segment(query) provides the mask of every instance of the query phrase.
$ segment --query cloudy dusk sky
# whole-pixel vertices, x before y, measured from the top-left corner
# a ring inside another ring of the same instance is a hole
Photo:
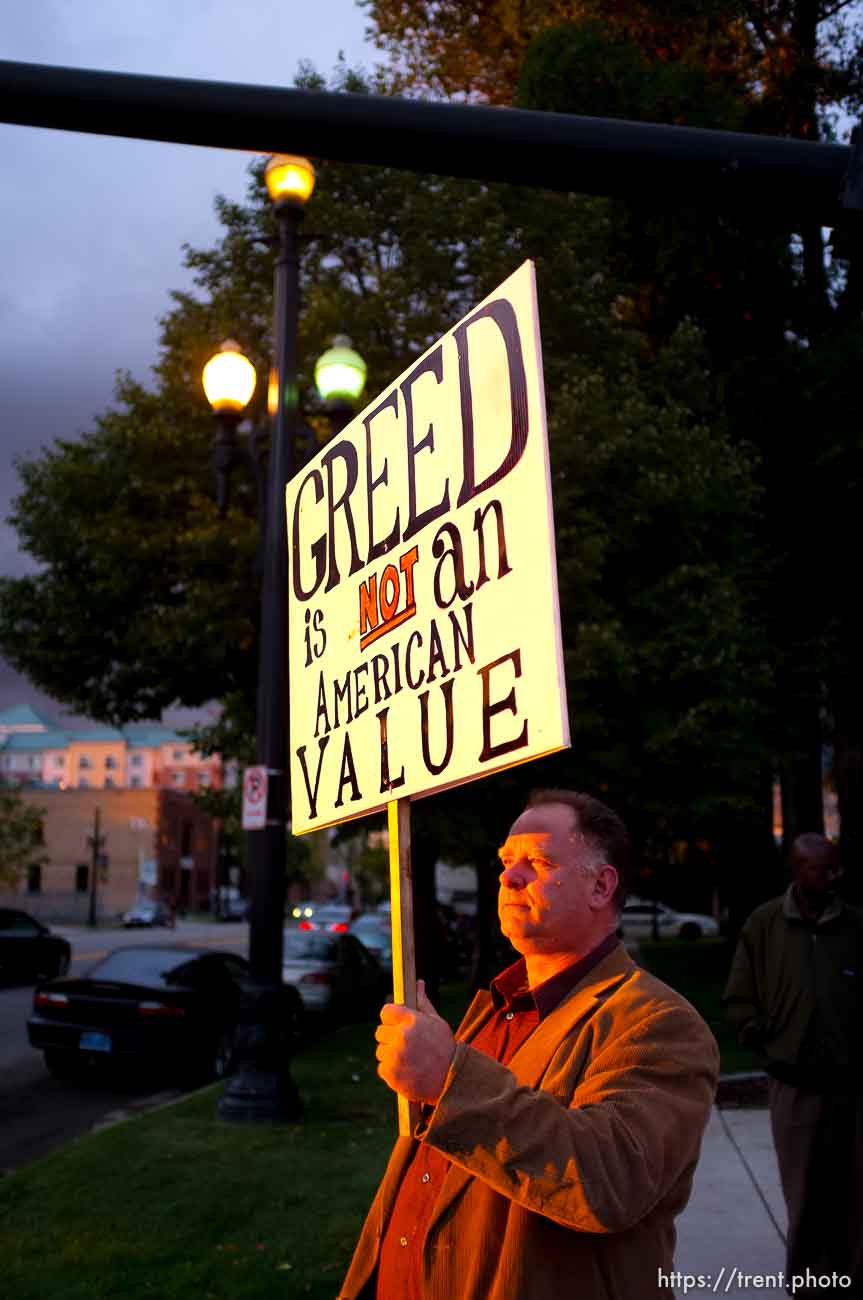
[[[182,244],[209,247],[219,235],[212,202],[218,192],[236,200],[244,197],[251,154],[0,125],[0,572],[17,577],[31,566],[5,521],[16,487],[15,458],[90,428],[93,416],[111,404],[115,371],[126,368],[145,383],[157,354],[158,320],[170,306],[169,290],[191,285],[182,265]],[[4,8],[0,59],[42,64],[269,85],[290,85],[303,59],[328,75],[342,52],[350,65],[372,66],[376,51],[363,40],[367,18],[352,0],[245,0],[124,0],[124,4],[105,4],[103,0],[29,0],[29,5]],[[0,660],[0,709],[25,700],[55,715],[60,711]],[[285,151],[303,151],[301,142],[285,141]]]

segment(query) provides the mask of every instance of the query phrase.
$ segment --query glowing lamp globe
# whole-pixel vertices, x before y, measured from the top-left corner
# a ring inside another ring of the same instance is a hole
[[[351,341],[346,335],[339,335],[333,341],[333,346],[318,359],[315,366],[315,383],[320,398],[325,402],[357,402],[364,389],[366,380],[367,368],[363,359],[351,346]]]
[[[243,411],[251,399],[256,385],[256,372],[250,361],[245,357],[234,340],[226,340],[218,351],[205,365],[202,376],[204,391],[213,410],[218,413]]]
[[[311,196],[315,186],[315,171],[310,161],[304,157],[281,154],[275,154],[270,157],[265,169],[265,181],[270,198],[275,205],[286,203],[295,206],[303,206]]]

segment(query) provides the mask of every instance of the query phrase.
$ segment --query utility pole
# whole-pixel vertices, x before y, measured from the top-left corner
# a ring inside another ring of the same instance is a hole
[[[104,841],[104,837],[100,833],[101,812],[98,805],[94,811],[93,834],[86,840],[91,849],[89,905],[88,924],[91,928],[95,928],[97,921],[97,875],[102,857],[101,852]]]

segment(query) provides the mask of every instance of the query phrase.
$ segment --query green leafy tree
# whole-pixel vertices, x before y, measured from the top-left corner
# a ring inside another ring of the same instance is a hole
[[[49,860],[44,852],[44,811],[26,802],[14,788],[0,784],[0,887],[14,888],[30,868],[45,864]]]
[[[763,654],[748,619],[752,526],[757,503],[751,450],[731,442],[716,412],[702,330],[680,321],[654,331],[640,309],[642,286],[629,261],[612,257],[613,224],[604,201],[330,163],[322,166],[305,238],[300,356],[312,358],[346,325],[369,363],[369,392],[380,390],[434,339],[529,255],[537,264],[551,436],[568,688],[573,705],[573,753],[418,803],[413,837],[417,895],[428,911],[437,856],[491,866],[503,812],[537,780],[567,780],[625,797],[645,842],[658,816],[685,816],[695,830],[746,800],[747,780],[763,756],[758,727]],[[39,685],[83,711],[117,721],[150,715],[176,699],[192,705],[217,696],[232,704],[208,743],[235,757],[249,751],[257,667],[254,490],[251,476],[240,473],[226,520],[217,518],[207,464],[211,428],[198,388],[201,365],[222,336],[239,337],[263,374],[269,344],[272,221],[258,167],[253,170],[247,204],[217,203],[225,234],[213,250],[186,250],[198,291],[177,296],[165,321],[153,392],[124,379],[118,391],[121,407],[104,415],[94,432],[24,463],[14,519],[23,542],[42,565],[36,577],[0,583],[0,644]],[[357,79],[344,72],[340,85],[357,91]],[[260,392],[251,419],[260,419]]]
[[[755,56],[750,26],[740,5],[736,10],[718,0],[665,0],[662,4],[631,0],[508,0],[434,0],[360,0],[371,20],[369,33],[379,48],[389,55],[390,74],[399,86],[447,98],[464,98],[498,104],[512,104],[527,53],[536,37],[551,28],[601,18],[608,41],[626,39],[642,47],[649,44],[663,64],[680,66],[708,60],[713,78],[730,82],[741,77],[741,60],[750,65]],[[587,94],[597,79],[596,65],[589,59],[572,69]],[[594,108],[593,115],[604,115],[604,109]]]
[[[755,556],[763,574],[751,589],[763,623],[774,687],[767,729],[775,763],[781,770],[786,833],[815,827],[821,820],[821,744],[826,735],[835,745],[844,857],[854,867],[863,852],[862,814],[863,696],[854,686],[859,645],[845,590],[834,581],[840,547],[859,511],[857,475],[849,470],[859,452],[859,437],[842,407],[859,341],[863,255],[852,239],[830,251],[817,221],[772,230],[700,208],[659,214],[649,193],[642,203],[606,205],[605,266],[630,284],[621,304],[632,322],[657,341],[670,339],[680,324],[692,320],[704,330],[709,365],[733,440],[755,445],[762,506]],[[366,0],[374,36],[401,80],[412,92],[567,112],[762,132],[811,140],[836,138],[844,115],[858,116],[863,100],[863,43],[854,5],[847,0],[793,0],[789,3],[646,3],[636,0],[591,3],[486,1],[481,7],[458,0],[421,5],[412,0]]]
[[[854,486],[837,479],[832,467],[847,464],[859,448],[859,437],[841,416],[829,392],[844,383],[835,358],[849,358],[858,340],[861,302],[859,252],[845,244],[846,261],[829,258],[819,223],[793,223],[771,230],[738,216],[656,212],[648,202],[617,205],[614,236],[609,245],[614,261],[639,288],[630,308],[648,333],[661,338],[687,318],[701,325],[733,437],[756,444],[764,506],[759,548],[765,574],[759,590],[775,685],[770,736],[782,780],[785,835],[822,826],[821,755],[825,716],[834,720],[832,737],[842,754],[843,851],[851,863],[859,858],[859,740],[863,717],[845,672],[856,650],[856,637],[842,613],[846,600],[822,574],[831,568],[837,499],[845,499],[853,515]],[[632,26],[625,32],[594,21],[548,30],[535,39],[522,68],[519,99],[532,107],[653,119],[659,102],[664,120],[771,132],[805,139],[832,138],[836,113],[860,106],[860,40],[847,20],[848,6],[801,4],[763,7],[747,26],[746,50],[738,40],[739,97],[736,108],[714,88],[704,50],[698,67],[666,65],[664,49]],[[590,109],[585,81],[571,74],[586,62],[599,73],[590,86],[594,107]],[[726,25],[753,12],[725,5],[721,15]],[[606,40],[605,55],[594,57]]]

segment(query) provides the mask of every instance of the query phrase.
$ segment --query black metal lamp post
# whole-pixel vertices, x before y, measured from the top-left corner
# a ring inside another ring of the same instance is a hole
[[[287,556],[284,488],[293,473],[294,444],[297,430],[297,335],[299,308],[299,268],[297,233],[305,203],[314,189],[314,169],[307,159],[274,154],[264,173],[279,226],[279,249],[275,267],[274,344],[275,395],[263,525],[265,529],[257,710],[257,764],[268,769],[266,827],[249,832],[248,853],[252,882],[249,959],[251,969],[236,1072],[229,1081],[217,1108],[223,1120],[256,1122],[295,1121],[302,1117],[302,1103],[289,1073],[282,982],[287,788],[286,771],[288,722],[287,661]],[[217,440],[217,460],[228,461],[231,454],[227,438],[222,451]]]
[[[287,1028],[282,988],[289,699],[287,685],[287,561],[285,486],[295,470],[300,434],[311,445],[314,436],[300,421],[298,405],[297,348],[299,269],[297,234],[305,203],[314,188],[314,170],[304,158],[275,155],[266,168],[267,185],[279,224],[279,251],[275,267],[274,360],[268,398],[272,430],[264,491],[260,491],[263,473],[254,430],[250,438],[250,458],[259,486],[259,512],[263,546],[261,627],[257,719],[257,763],[268,770],[266,828],[249,832],[248,855],[252,881],[249,958],[251,970],[236,1071],[219,1102],[219,1115],[228,1121],[293,1121],[302,1118],[302,1104],[288,1070]],[[254,389],[254,370],[230,339],[205,368],[204,386],[218,421],[214,455],[219,513],[224,514],[228,503],[228,476],[235,463],[246,458],[234,443],[237,426]],[[315,366],[316,385],[335,432],[349,422],[365,383],[366,365],[345,336],[339,336]]]
[[[224,517],[228,505],[230,472],[239,457],[235,440],[236,431],[256,385],[256,372],[234,339],[227,339],[205,366],[202,377],[203,387],[215,415],[217,430],[213,456],[217,487],[217,505],[220,516]]]

